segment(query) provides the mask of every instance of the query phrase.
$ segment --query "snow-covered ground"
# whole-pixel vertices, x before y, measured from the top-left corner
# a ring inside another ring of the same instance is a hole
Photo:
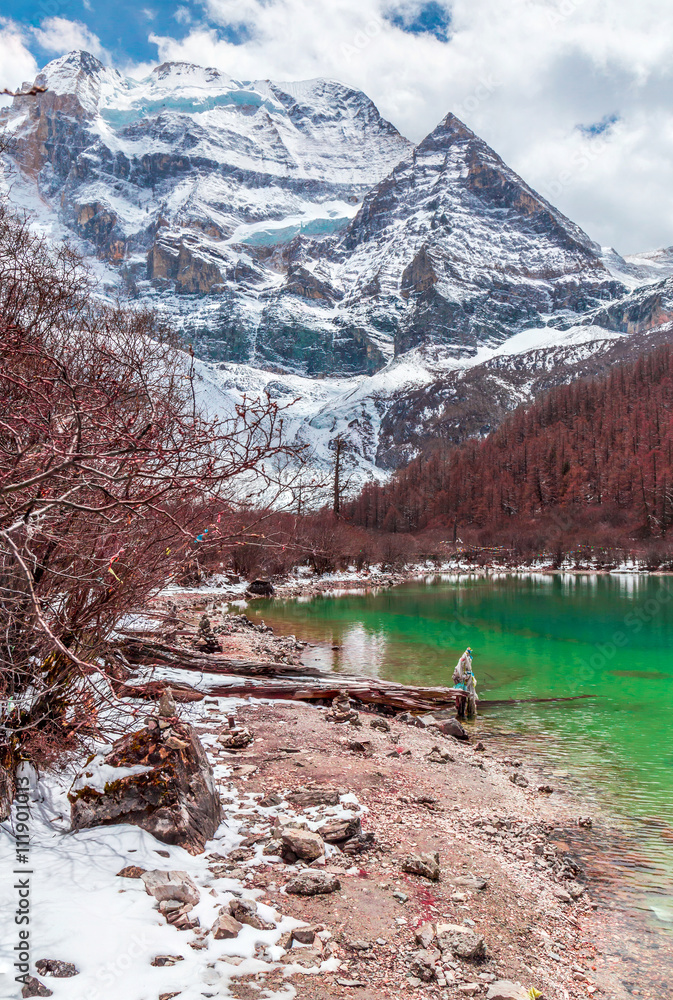
[[[268,972],[284,953],[277,941],[300,922],[261,902],[264,892],[250,887],[256,865],[273,863],[258,844],[253,858],[236,866],[248,873],[242,878],[218,877],[208,869],[211,851],[225,857],[245,839],[240,828],[268,827],[278,814],[292,815],[315,830],[327,818],[358,816],[362,810],[353,795],[343,795],[337,807],[318,807],[296,813],[286,800],[276,807],[260,807],[260,794],[238,794],[228,780],[230,768],[215,762],[214,773],[223,799],[223,819],[205,854],[193,856],[180,847],[166,845],[135,826],[124,824],[70,832],[68,792],[76,772],[74,767],[40,778],[29,768],[22,770],[30,785],[30,835],[29,864],[16,864],[15,822],[0,824],[0,998],[19,997],[21,986],[15,982],[14,947],[20,940],[14,919],[18,898],[15,880],[29,878],[31,895],[30,924],[31,962],[51,958],[75,964],[80,974],[70,978],[39,977],[53,992],[55,1000],[150,1000],[162,993],[179,991],[184,1000],[202,1000],[203,995],[229,996],[227,985],[237,976]],[[193,934],[168,925],[141,881],[116,875],[127,866],[188,872],[200,889],[201,899],[189,917],[198,917],[203,928],[213,925],[220,908],[234,897],[257,900],[259,916],[276,924],[272,930],[256,930],[246,924],[235,939],[220,940],[208,936],[205,949],[196,950],[188,946]],[[210,697],[207,701],[181,706],[181,716],[199,729],[208,727],[215,707],[220,718],[235,714],[241,700]],[[282,990],[259,993],[268,1000],[291,1000],[297,993],[289,982]],[[184,958],[173,966],[153,967],[150,961],[158,955],[180,955]],[[285,975],[315,972],[288,962]],[[215,746],[215,735],[207,733],[200,736],[207,751]],[[326,958],[319,970],[336,970],[339,960]],[[336,849],[326,844],[328,854]]]

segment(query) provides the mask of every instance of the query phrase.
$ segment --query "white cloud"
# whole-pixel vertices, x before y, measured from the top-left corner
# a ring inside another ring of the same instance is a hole
[[[13,90],[17,89],[24,82],[33,81],[38,71],[37,63],[27,47],[25,37],[19,27],[11,21],[0,18],[0,90],[7,88]],[[0,105],[12,102],[10,97],[0,97]]]
[[[184,40],[153,36],[161,60],[182,59],[218,67],[240,79],[269,78],[286,81],[327,75],[363,89],[403,133],[418,141],[451,109],[494,146],[507,162],[601,242],[615,244],[622,253],[673,242],[673,189],[670,184],[670,164],[673,157],[673,110],[670,105],[673,46],[668,0],[538,0],[452,0],[450,39],[445,44],[430,34],[410,35],[385,18],[391,10],[423,6],[421,0],[322,0],[207,0],[208,25],[195,27]],[[581,133],[576,126],[589,125],[615,113],[621,117],[620,126],[595,139]],[[250,40],[238,45],[225,40],[226,28],[246,27]]]
[[[37,43],[45,50],[57,56],[75,50],[86,50],[101,60],[105,60],[109,58],[98,37],[87,28],[83,23],[59,17],[51,17],[42,21],[39,28],[32,29]]]

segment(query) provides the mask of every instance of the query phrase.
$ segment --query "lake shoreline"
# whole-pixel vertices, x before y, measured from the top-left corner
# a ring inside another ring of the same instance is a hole
[[[497,794],[499,802],[507,802],[507,810],[503,814],[508,822],[518,813],[527,816],[535,815],[542,809],[556,830],[555,835],[562,846],[566,841],[570,848],[568,856],[573,857],[576,846],[575,840],[579,831],[587,842],[592,837],[606,837],[613,832],[617,835],[620,829],[620,817],[610,814],[607,809],[596,809],[593,803],[591,809],[594,821],[592,833],[583,833],[577,826],[577,818],[587,809],[575,789],[563,787],[564,783],[550,776],[549,763],[537,754],[534,740],[523,750],[517,750],[522,769],[514,767],[506,752],[498,748],[499,738],[491,740],[483,736],[486,747],[485,755],[471,747],[456,746],[450,751],[458,763],[472,761],[467,766],[484,774],[478,764],[479,760],[496,776],[500,786],[504,783],[501,778],[509,782],[504,793],[500,787]],[[629,894],[627,890],[618,908],[614,909],[605,885],[600,886],[588,880],[586,886],[587,896],[605,895],[600,907],[590,915],[584,937],[594,942],[596,949],[606,956],[604,963],[596,965],[596,969],[583,967],[583,975],[589,974],[589,985],[594,984],[608,996],[614,999],[633,995],[617,980],[608,960],[614,961],[614,949],[623,949],[629,953],[631,962],[638,962],[638,943],[644,934],[658,936],[658,929],[653,930],[645,914],[639,914],[634,903],[633,912],[629,912]],[[270,701],[268,711],[269,717],[278,718],[278,725],[268,737],[277,743],[269,752],[272,758],[278,751],[278,746],[288,740],[287,719],[294,721],[299,717],[306,719],[306,738],[311,741],[311,753],[315,744],[315,729],[324,725],[320,711],[314,707]],[[276,642],[285,642],[285,646],[278,645],[277,651],[280,661],[288,661],[287,643],[290,638],[297,644],[290,658],[299,665],[306,647],[286,634],[277,636],[264,625],[265,632],[259,633],[253,631],[260,626],[259,617],[248,631],[254,645],[258,640],[254,637],[261,635],[265,644],[265,655],[269,656]],[[339,780],[354,769],[353,752],[342,746],[348,739],[349,727],[336,727],[341,729],[343,734],[338,747],[332,745],[328,755],[332,760],[332,775],[334,780]],[[436,735],[410,728],[392,719],[388,721],[397,737],[397,745],[408,748],[420,741],[437,740]],[[227,603],[223,594],[214,592],[191,592],[197,603],[195,613],[209,612],[214,626],[219,620],[220,610],[213,615],[211,609]],[[405,779],[420,786],[427,778],[428,766],[422,754],[416,755],[412,748],[412,757],[404,762]],[[506,841],[508,835],[500,834],[503,829],[496,825],[494,829],[501,832],[486,837],[484,844],[490,859],[488,863],[494,865],[511,859],[510,851],[500,851],[503,836]],[[663,979],[651,980],[655,995],[666,995],[673,986],[673,970],[663,969]],[[563,987],[570,997],[587,997],[587,983],[572,988],[572,976],[580,973],[570,965],[568,986],[564,978]],[[222,636],[225,652],[252,656],[254,651],[250,646],[242,650],[240,630],[237,635],[231,637],[236,647],[227,646],[226,637]],[[519,980],[527,985],[536,985],[529,973],[526,981],[526,967],[539,969],[544,961],[549,962],[545,948],[538,955],[541,964],[535,966],[528,962],[524,963],[523,972],[519,971]],[[374,753],[372,765],[367,762],[364,773],[369,774],[368,782],[373,780],[373,774],[378,773],[385,758],[382,751]],[[419,836],[428,836],[433,827],[432,815],[427,818],[427,830],[424,822],[418,827],[417,809],[415,833],[416,842],[420,844]],[[351,742],[370,742],[372,731],[367,728],[361,737],[355,729]],[[529,784],[521,790],[511,779],[516,773],[524,775]],[[616,940],[611,928],[617,919],[624,928]],[[454,793],[459,798],[467,793],[464,784],[454,786]],[[563,995],[557,987],[561,984],[556,979],[555,991],[549,995],[555,999]],[[651,970],[643,967],[639,974],[646,983]],[[499,911],[498,919],[506,923],[508,914],[505,910]],[[537,791],[542,787],[551,785],[555,790],[551,793]],[[315,992],[314,997],[333,996],[328,992]],[[406,805],[395,806],[404,817]],[[461,996],[463,991],[438,995]],[[495,808],[491,799],[487,796],[488,808]],[[438,776],[447,770],[437,765]],[[505,968],[506,975],[514,975],[515,971]],[[429,991],[420,996],[435,996],[434,992]],[[537,855],[531,855],[530,859],[534,866]],[[363,972],[372,968],[368,966],[359,966]],[[614,871],[615,886],[620,874]],[[343,676],[343,686],[347,688],[347,678]],[[472,833],[470,837],[479,839],[481,835]],[[400,978],[400,988],[408,988]],[[385,992],[377,992],[375,996],[387,996]],[[288,599],[284,595],[277,594],[280,600]],[[524,796],[524,805],[519,800],[520,796]],[[590,844],[587,849],[590,856],[592,852]],[[491,826],[482,816],[481,821]],[[303,778],[305,773],[303,769],[299,772]],[[644,865],[647,859],[641,857],[641,861]],[[343,585],[344,581],[339,579],[338,584]],[[365,765],[360,761],[357,768]],[[610,864],[606,860],[606,871]],[[554,954],[561,953],[553,948]],[[539,972],[537,980],[542,981]],[[333,591],[330,596],[338,596]],[[353,911],[357,918],[357,908]]]

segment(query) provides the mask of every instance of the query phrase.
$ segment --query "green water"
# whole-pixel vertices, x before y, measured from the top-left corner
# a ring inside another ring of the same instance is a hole
[[[673,577],[549,575],[456,578],[416,583],[378,592],[295,601],[254,602],[247,614],[318,645],[308,650],[303,662],[332,670],[363,673],[413,684],[450,684],[454,663],[467,645],[472,646],[479,693],[483,701],[510,702],[483,709],[478,724],[480,731],[496,733],[517,747],[533,748],[559,778],[582,792],[589,812],[593,803],[607,804],[633,826],[639,843],[656,869],[656,878],[673,875]],[[673,920],[671,897],[661,896],[655,907],[661,919]],[[571,699],[545,702],[530,699]]]

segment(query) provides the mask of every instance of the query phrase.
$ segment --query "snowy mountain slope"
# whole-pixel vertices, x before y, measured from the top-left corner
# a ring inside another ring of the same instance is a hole
[[[89,252],[110,266],[108,280],[165,309],[190,338],[207,345],[211,356],[245,361],[254,356],[257,331],[267,298],[281,282],[294,287],[300,316],[302,296],[318,299],[322,291],[300,270],[288,281],[287,246],[294,237],[309,236],[317,243],[347,225],[367,191],[395,165],[410,146],[364,94],[333,81],[317,80],[283,85],[267,81],[239,83],[221,72],[183,64],[160,65],[142,83],[126,79],[88,54],[76,51],[49,64],[36,80],[48,90],[36,98],[18,97],[0,119],[13,136],[15,147],[6,167],[6,181],[17,204],[37,205],[52,231],[61,229],[85,243]],[[356,361],[349,360],[347,349],[338,344],[321,348],[313,368],[327,370],[340,362],[344,371],[366,370],[366,350],[355,344]]]
[[[163,64],[142,81],[128,80],[87,53],[75,52],[50,63],[36,81],[49,89],[37,98],[17,97],[0,119],[14,140],[10,155],[3,158],[2,184],[14,203],[28,209],[51,238],[72,240],[87,253],[104,292],[155,306],[193,343],[199,358],[200,396],[208,410],[226,413],[236,398],[265,391],[292,407],[285,417],[289,436],[311,445],[316,465],[328,468],[336,435],[345,437],[359,474],[379,477],[411,458],[432,437],[454,440],[495,427],[506,411],[545,388],[592,371],[670,331],[673,308],[673,250],[624,257],[602,247],[526,185],[483,141],[450,113],[415,149],[383,118],[365,95],[333,81],[317,80],[291,84],[235,81],[221,71],[184,64]]]

